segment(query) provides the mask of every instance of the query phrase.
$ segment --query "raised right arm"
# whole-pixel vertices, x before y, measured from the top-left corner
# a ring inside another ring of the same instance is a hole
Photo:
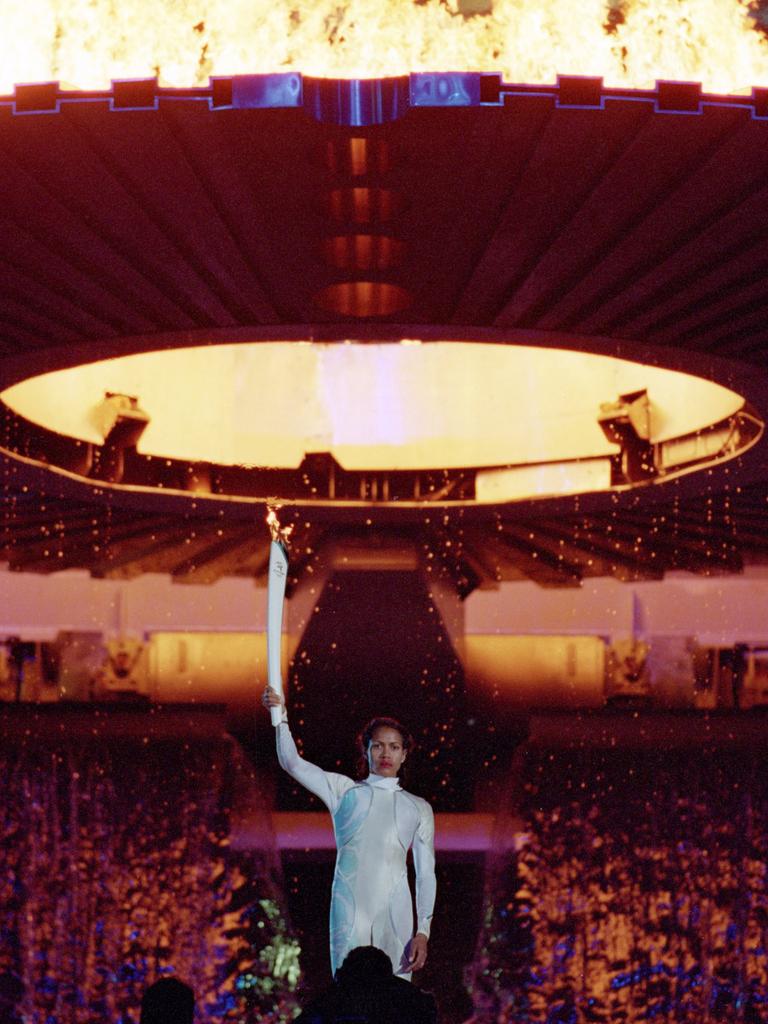
[[[318,766],[300,756],[289,728],[286,711],[283,703],[281,723],[275,728],[278,763],[293,778],[322,801],[332,814],[335,812],[344,793],[354,784],[352,780],[340,774],[325,771]],[[275,692],[267,689],[263,702],[268,708],[275,700],[269,696]]]
[[[321,799],[331,812],[335,813],[340,797],[338,780],[344,777],[326,772],[318,766],[302,758],[299,754],[286,720],[276,727],[276,741],[278,761],[283,769],[305,788]]]

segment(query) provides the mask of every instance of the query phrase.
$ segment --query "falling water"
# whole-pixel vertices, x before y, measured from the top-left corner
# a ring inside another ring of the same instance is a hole
[[[760,754],[716,751],[575,752],[528,750],[514,778],[516,811],[523,819],[524,845],[517,855],[498,851],[490,866],[483,931],[470,978],[478,1020],[563,1024],[654,1021],[670,1024],[723,1021],[756,1023],[768,1020],[768,784]]]
[[[0,811],[0,1020],[28,1024],[84,1024],[99,1020],[131,1024],[137,1020],[142,990],[159,976],[174,973],[195,988],[201,1022],[275,1020],[291,1012],[298,971],[297,948],[287,929],[272,834],[263,806],[258,807],[263,823],[264,848],[243,855],[231,851],[229,842],[233,806],[245,793],[250,803],[259,802],[235,744],[223,735],[189,741],[116,737],[67,738],[66,721],[61,731],[48,728],[46,738],[5,740],[0,759],[4,790]]]

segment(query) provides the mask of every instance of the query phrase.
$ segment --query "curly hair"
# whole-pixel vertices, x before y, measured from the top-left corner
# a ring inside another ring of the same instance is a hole
[[[382,716],[378,716],[370,720],[363,728],[358,736],[358,746],[360,755],[358,763],[358,774],[359,778],[365,778],[369,772],[368,749],[374,733],[378,728],[389,728],[400,734],[404,751],[410,753],[417,747],[413,736],[407,728],[394,718]],[[405,769],[401,768],[401,774]]]

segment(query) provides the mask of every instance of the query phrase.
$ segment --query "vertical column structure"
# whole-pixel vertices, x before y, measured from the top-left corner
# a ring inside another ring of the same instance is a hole
[[[326,143],[324,157],[333,185],[325,197],[326,212],[334,232],[321,242],[322,256],[338,280],[320,290],[315,296],[315,303],[324,311],[343,318],[368,319],[398,313],[410,306],[411,294],[401,283],[395,283],[392,277],[403,257],[405,246],[391,231],[392,221],[402,206],[402,196],[388,185],[393,159],[388,142],[373,128],[345,130]]]

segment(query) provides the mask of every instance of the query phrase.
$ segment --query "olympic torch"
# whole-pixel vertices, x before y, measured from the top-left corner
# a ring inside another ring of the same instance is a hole
[[[267,685],[282,697],[283,689],[281,670],[281,650],[282,624],[288,565],[287,539],[292,527],[281,529],[275,508],[270,506],[267,518],[271,536],[268,578],[267,611]],[[271,724],[276,727],[281,723],[281,707],[273,706],[270,710]]]

